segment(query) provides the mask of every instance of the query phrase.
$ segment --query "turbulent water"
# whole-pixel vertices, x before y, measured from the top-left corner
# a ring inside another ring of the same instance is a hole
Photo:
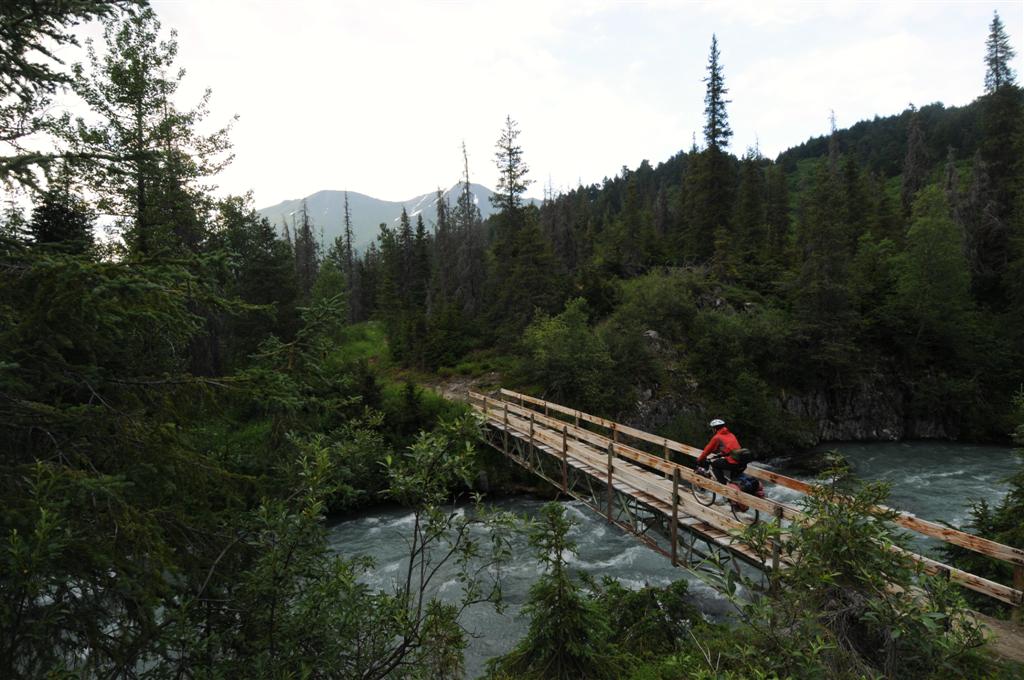
[[[832,445],[828,448],[837,448],[852,465],[855,474],[864,479],[886,481],[891,485],[890,506],[916,514],[925,519],[945,521],[960,528],[967,522],[971,503],[986,499],[990,504],[998,503],[1008,490],[1006,478],[1022,464],[1009,448],[978,446],[944,442],[914,442],[910,443],[867,444],[863,443]]]
[[[890,505],[925,518],[962,526],[967,518],[970,504],[984,498],[996,504],[1007,491],[1006,477],[1021,463],[1007,448],[930,443],[834,444],[852,465],[855,473],[863,479],[888,481],[892,486]],[[692,593],[707,616],[717,618],[728,615],[729,605],[704,583],[683,569],[673,569],[667,559],[640,544],[636,539],[612,527],[579,503],[566,503],[569,516],[578,523],[570,535],[580,548],[574,566],[598,578],[609,576],[634,589],[646,584],[662,586],[682,577],[688,581]],[[504,574],[503,591],[507,609],[498,615],[491,606],[478,605],[466,611],[461,622],[474,636],[466,653],[467,677],[478,676],[486,659],[508,651],[525,632],[528,623],[518,615],[529,588],[540,571],[524,537],[514,538],[513,557]],[[345,556],[364,555],[374,558],[375,568],[364,578],[371,587],[392,588],[404,569],[407,558],[406,538],[412,526],[412,514],[403,510],[381,511],[334,525],[329,533],[332,547]],[[496,507],[525,515],[534,515],[544,503],[530,499],[515,499],[498,502]],[[443,598],[457,599],[460,587],[451,574],[444,574],[435,582],[436,593]],[[768,495],[781,500],[795,500],[796,493],[777,488],[769,490]]]

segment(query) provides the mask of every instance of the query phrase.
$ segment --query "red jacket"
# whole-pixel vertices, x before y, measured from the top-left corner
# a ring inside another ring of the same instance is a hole
[[[703,462],[708,455],[713,452],[717,452],[723,454],[727,462],[738,465],[738,461],[732,458],[728,454],[741,447],[737,439],[727,428],[723,426],[718,430],[705,447],[698,459],[698,463]]]

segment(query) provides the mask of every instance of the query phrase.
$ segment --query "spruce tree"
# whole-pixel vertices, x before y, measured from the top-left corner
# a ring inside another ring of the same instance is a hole
[[[764,261],[766,254],[766,238],[767,234],[765,196],[766,192],[764,166],[765,160],[756,149],[749,149],[741,161],[734,219],[738,247],[737,260],[750,267]],[[747,277],[754,272],[746,271]]]
[[[782,260],[789,236],[791,220],[790,215],[789,195],[784,171],[778,165],[772,164],[768,169],[766,175],[766,221],[767,229],[765,250],[770,260],[777,263]]]
[[[421,313],[426,310],[431,268],[431,240],[424,223],[422,213],[417,215],[416,226],[412,246],[410,262],[410,292],[412,308]]]
[[[586,597],[582,587],[569,571],[570,558],[576,554],[576,544],[568,537],[572,524],[559,504],[551,503],[542,508],[540,518],[530,534],[530,542],[543,566],[544,572],[530,590],[524,613],[530,617],[530,625],[526,635],[510,653],[489,661],[490,676],[523,678],[529,680],[560,680],[617,678],[626,676],[623,660],[616,653],[607,616],[593,599]]]
[[[70,177],[65,173],[50,185],[33,211],[27,230],[34,243],[53,247],[64,252],[82,254],[92,249],[94,244],[93,231],[93,218],[85,202],[74,193],[70,185]]]
[[[970,278],[967,262],[959,246],[961,238],[959,229],[950,217],[950,211],[943,190],[933,185],[921,192],[914,204],[913,220],[907,234],[907,249],[900,261],[897,285],[899,306],[904,311],[901,315],[912,326],[907,330],[913,337],[911,348],[917,350],[923,345],[955,353],[973,326],[968,317],[973,307],[970,295]]]
[[[347,278],[351,278],[353,269],[354,247],[354,241],[352,223],[352,217],[349,205],[348,191],[344,191],[344,220],[343,224],[344,228],[343,256],[344,272]]]
[[[562,293],[557,277],[554,254],[548,241],[539,228],[539,216],[536,207],[522,208],[521,199],[530,181],[525,176],[529,169],[523,158],[523,151],[516,141],[519,132],[514,121],[509,116],[497,142],[496,164],[499,172],[498,191],[491,201],[502,211],[490,218],[495,225],[488,277],[489,316],[491,331],[505,343],[511,342],[532,320],[535,310],[553,311],[560,302]]]
[[[907,137],[907,149],[903,164],[901,184],[901,202],[905,216],[909,216],[916,194],[924,185],[928,170],[927,150],[920,122],[920,114],[916,108],[911,107],[911,114],[908,126]]]
[[[981,158],[985,161],[997,218],[1008,225],[1016,220],[1024,222],[1024,209],[1019,208],[1024,184],[1024,90],[1016,84],[1014,72],[1009,64],[1015,55],[999,16],[995,13],[986,44],[986,63],[985,94],[980,100],[981,111],[980,124],[981,137],[979,145]]]
[[[450,301],[454,293],[457,247],[457,243],[453,236],[451,213],[451,207],[444,192],[438,189],[435,198],[435,210],[437,218],[434,226],[433,245],[431,260],[433,264],[430,283],[429,306],[433,309],[435,303],[443,305]]]
[[[683,209],[685,222],[680,257],[684,261],[708,262],[717,249],[721,253],[723,248],[732,248],[735,242],[731,224],[737,179],[735,159],[730,155],[713,147],[709,147],[692,158],[683,181],[684,203]]]
[[[706,147],[701,153],[691,152],[692,161],[687,168],[684,180],[685,205],[684,210],[686,223],[682,241],[681,259],[705,263],[713,257],[720,264],[736,244],[731,225],[736,178],[734,159],[724,151],[733,132],[728,125],[725,94],[729,91],[725,88],[723,70],[719,60],[717,38],[713,35],[707,70],[706,85],[704,134]]]
[[[73,80],[61,57],[64,50],[79,45],[76,28],[81,24],[94,20],[116,17],[132,7],[144,4],[143,0],[77,0],[73,2],[5,2],[0,9],[0,109],[0,138],[9,148],[12,154],[0,156],[0,182],[12,182],[38,189],[37,167],[48,173],[54,161],[65,156],[64,150],[39,151],[30,148],[24,143],[34,137],[59,133],[62,121],[51,106],[54,94]]]
[[[729,90],[725,87],[723,68],[719,62],[720,56],[717,43],[717,37],[713,34],[707,68],[708,75],[703,79],[706,84],[705,107],[705,119],[704,134],[706,146],[719,151],[723,150],[728,146],[729,138],[733,135],[728,123],[726,105],[731,101],[724,99]]]
[[[532,180],[525,178],[530,169],[523,159],[523,150],[517,141],[520,133],[517,122],[507,115],[504,127],[496,144],[495,158],[499,173],[497,190],[490,200],[500,212],[512,214],[522,207],[522,198]]]
[[[964,250],[967,256],[971,278],[971,289],[976,300],[995,309],[1002,308],[1002,277],[1008,264],[1010,239],[1006,222],[999,215],[999,205],[987,164],[978,152],[973,160],[972,183],[961,205],[964,230]]]
[[[313,229],[313,221],[309,214],[308,207],[304,199],[299,214],[299,220],[295,233],[294,249],[295,253],[295,267],[299,290],[302,300],[309,302],[319,269],[319,260],[320,248]]]
[[[209,207],[201,205],[202,180],[220,171],[230,160],[226,127],[209,134],[200,134],[197,129],[206,116],[210,93],[206,91],[195,108],[181,111],[174,103],[184,72],[173,70],[178,48],[173,30],[167,40],[162,39],[161,24],[152,10],[146,7],[124,19],[108,21],[103,32],[106,49],[102,54],[90,45],[88,74],[83,67],[76,67],[75,89],[96,115],[95,120],[78,119],[74,143],[77,154],[96,161],[86,166],[92,189],[98,194],[100,211],[122,218],[126,239],[134,252],[148,256],[164,251],[194,250],[201,236],[198,213]]]
[[[1015,73],[1010,64],[1016,53],[1010,44],[1006,31],[997,11],[994,11],[993,18],[989,28],[989,33],[986,43],[985,65],[986,63],[985,86],[986,93],[994,93],[1006,86],[1015,85]]]
[[[852,328],[854,317],[849,286],[849,264],[853,255],[848,231],[844,222],[843,191],[840,178],[830,168],[826,160],[817,168],[812,185],[801,200],[797,237],[797,245],[800,251],[800,262],[793,292],[794,310],[809,336],[815,339],[816,359],[826,366],[837,368],[849,364],[853,347]]]

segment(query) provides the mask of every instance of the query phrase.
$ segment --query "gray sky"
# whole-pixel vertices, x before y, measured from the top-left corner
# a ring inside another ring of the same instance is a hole
[[[468,146],[472,180],[495,186],[494,145],[506,114],[519,121],[525,157],[535,182],[529,193],[539,196],[545,184],[564,189],[600,180],[647,158],[655,165],[701,137],[705,69],[712,32],[717,33],[729,96],[733,152],[740,153],[756,142],[768,157],[827,129],[832,108],[840,128],[872,116],[896,113],[909,104],[965,105],[982,92],[984,44],[993,10],[998,9],[1018,56],[1013,63],[1020,79],[1024,46],[1024,0],[988,2],[746,2],[604,1],[431,2],[280,0],[156,0],[152,3],[164,26],[178,30],[179,64],[188,70],[181,104],[193,104],[203,87],[213,88],[211,123],[222,123],[235,113],[241,116],[232,133],[237,160],[216,180],[224,193],[254,192],[257,207],[327,189],[347,189],[398,201],[456,182],[461,174],[461,142]]]

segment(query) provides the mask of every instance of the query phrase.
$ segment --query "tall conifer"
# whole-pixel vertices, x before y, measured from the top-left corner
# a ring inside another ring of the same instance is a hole
[[[513,213],[521,207],[523,196],[528,186],[533,181],[526,178],[529,168],[523,159],[523,151],[518,142],[520,132],[517,122],[507,115],[504,127],[496,144],[495,160],[499,170],[497,190],[491,200],[495,207],[505,213]]]
[[[315,235],[313,221],[309,214],[308,207],[305,200],[303,200],[294,234],[294,245],[296,273],[300,294],[303,300],[309,301],[316,280],[319,267],[319,244]]]
[[[1016,53],[1010,44],[1008,34],[996,10],[989,28],[989,35],[986,41],[986,48],[985,61],[986,65],[985,84],[985,92],[994,93],[1006,86],[1015,84],[1015,73],[1010,64]]]
[[[909,216],[917,193],[924,185],[928,169],[926,145],[920,123],[920,114],[916,108],[911,107],[911,114],[908,126],[907,137],[907,150],[904,158],[901,185],[901,199],[904,215]]]
[[[732,131],[729,127],[726,106],[730,101],[724,98],[729,90],[725,87],[723,68],[719,61],[720,54],[717,43],[717,38],[713,33],[707,68],[708,75],[703,79],[706,84],[705,107],[705,119],[704,134],[707,147],[717,150],[722,150],[728,146],[729,139],[732,135]]]

